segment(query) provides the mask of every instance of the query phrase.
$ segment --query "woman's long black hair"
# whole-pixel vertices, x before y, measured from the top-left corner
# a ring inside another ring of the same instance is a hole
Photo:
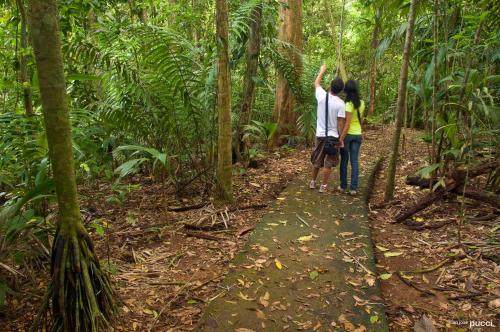
[[[345,84],[344,91],[346,95],[345,101],[346,103],[351,102],[353,103],[354,107],[354,109],[359,109],[360,105],[361,107],[361,102],[359,94],[358,83],[354,80],[348,80]]]

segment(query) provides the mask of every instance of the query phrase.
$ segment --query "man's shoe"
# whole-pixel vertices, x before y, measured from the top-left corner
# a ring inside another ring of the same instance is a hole
[[[357,195],[357,191],[355,190],[350,190],[349,193],[351,196],[356,196]]]
[[[312,189],[316,189],[316,182],[315,180],[311,180],[309,184],[309,188]]]
[[[325,184],[321,184],[319,191],[321,193],[326,193],[327,191],[327,185]]]
[[[344,193],[346,192],[346,189],[344,189],[340,186],[338,186],[337,189],[339,192]]]

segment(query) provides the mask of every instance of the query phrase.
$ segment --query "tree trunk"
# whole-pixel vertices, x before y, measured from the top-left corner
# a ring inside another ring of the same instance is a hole
[[[240,111],[239,124],[237,130],[237,137],[238,141],[236,145],[238,158],[241,159],[246,153],[248,146],[247,142],[243,142],[243,130],[244,126],[250,124],[251,116],[255,93],[255,83],[254,78],[257,74],[260,53],[261,31],[262,9],[262,4],[258,4],[254,9],[252,15],[253,20],[252,20],[247,50],[246,69],[244,79],[242,103]]]
[[[379,42],[379,25],[376,21],[372,37],[371,47],[373,52],[370,70],[370,102],[369,106],[368,115],[374,115],[376,94],[376,85],[377,69],[376,50],[378,46]]]
[[[281,3],[280,10],[280,18],[281,22],[279,36],[279,40],[292,44],[296,50],[282,50],[285,55],[293,65],[300,78],[303,66],[300,54],[303,49],[303,37],[302,4],[302,0],[286,0]],[[278,69],[276,88],[276,94],[274,110],[274,115],[278,125],[277,131],[273,139],[272,146],[280,145],[283,135],[290,135],[294,136],[298,134],[297,123],[298,114],[294,111],[296,104],[296,98],[282,72]]]
[[[342,54],[342,46],[341,39],[337,35],[335,27],[335,21],[332,14],[331,9],[330,1],[326,0],[323,1],[323,5],[327,12],[330,28],[330,32],[335,44],[337,56],[338,71],[340,72],[340,75],[344,82],[347,80],[347,73],[343,59]],[[344,6],[342,10],[344,11]],[[341,26],[343,23],[341,21]],[[339,27],[342,29],[342,26]],[[343,6],[345,5],[343,2]]]
[[[44,119],[49,149],[49,155],[53,171],[58,204],[58,218],[57,231],[52,250],[51,282],[49,293],[52,300],[52,314],[54,330],[73,331],[97,331],[108,327],[115,312],[113,292],[106,275],[102,273],[98,259],[94,252],[92,241],[83,227],[77,195],[68,104],[64,77],[60,35],[56,0],[30,0],[29,13],[29,20],[34,52],[38,74]]]
[[[227,0],[216,0],[216,34],[217,42],[218,64],[217,78],[218,78],[217,102],[218,116],[218,150],[217,173],[217,199],[224,201],[232,201],[232,139],[231,116],[231,80],[229,64],[228,17],[228,7]]]
[[[19,82],[23,88],[24,107],[25,109],[26,115],[31,116],[33,115],[32,96],[30,84],[27,67],[28,57],[25,53],[28,46],[28,35],[26,27],[27,21],[26,11],[22,0],[16,0],[18,9],[20,14],[21,28],[21,51],[19,73]]]
[[[433,37],[433,64],[434,62],[432,89],[432,109],[431,138],[432,136],[430,163],[434,165],[436,158],[436,136],[435,132],[436,128],[437,108],[437,101],[438,79],[438,15],[438,7],[439,5],[438,0],[434,0]],[[432,176],[434,176],[435,172],[432,172]]]
[[[397,161],[399,154],[399,146],[406,99],[406,94],[409,62],[414,28],[417,0],[411,0],[409,16],[403,55],[403,60],[401,68],[398,92],[398,96],[396,110],[396,126],[393,138],[393,146],[388,170],[384,198],[386,202],[392,199],[394,194],[394,185]]]

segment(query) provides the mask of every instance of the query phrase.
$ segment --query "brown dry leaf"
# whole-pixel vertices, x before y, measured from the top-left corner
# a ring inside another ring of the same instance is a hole
[[[367,331],[365,326],[363,325],[361,325],[352,332],[365,332]]]
[[[437,330],[434,326],[433,322],[424,314],[417,322],[415,322],[414,328],[414,332],[437,332]]]
[[[347,331],[352,332],[354,332],[355,328],[353,324],[348,320],[346,318],[344,314],[341,314],[338,318],[339,322],[344,325],[344,327]]]
[[[374,286],[376,281],[375,277],[371,276],[372,275],[367,274],[364,278],[366,282],[369,286]]]
[[[495,309],[500,307],[500,298],[497,298],[497,299],[489,301],[488,306],[489,308],[494,309]]]
[[[238,328],[234,331],[237,332],[255,332],[254,330],[245,328]]]
[[[269,300],[270,296],[269,292],[266,292],[265,295],[260,297],[259,299],[259,303],[265,308],[267,308],[269,305]]]
[[[266,319],[266,315],[261,311],[262,310],[256,309],[256,314],[257,318],[264,320]]]
[[[316,325],[313,327],[313,331],[315,331],[319,329],[322,325],[319,321],[318,321]]]

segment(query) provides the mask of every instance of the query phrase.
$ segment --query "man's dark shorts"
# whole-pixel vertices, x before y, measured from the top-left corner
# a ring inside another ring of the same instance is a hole
[[[329,155],[325,154],[324,150],[324,146],[326,141],[325,137],[316,137],[316,143],[311,155],[311,162],[314,168],[331,168],[337,166],[339,159],[339,152],[334,155]]]

